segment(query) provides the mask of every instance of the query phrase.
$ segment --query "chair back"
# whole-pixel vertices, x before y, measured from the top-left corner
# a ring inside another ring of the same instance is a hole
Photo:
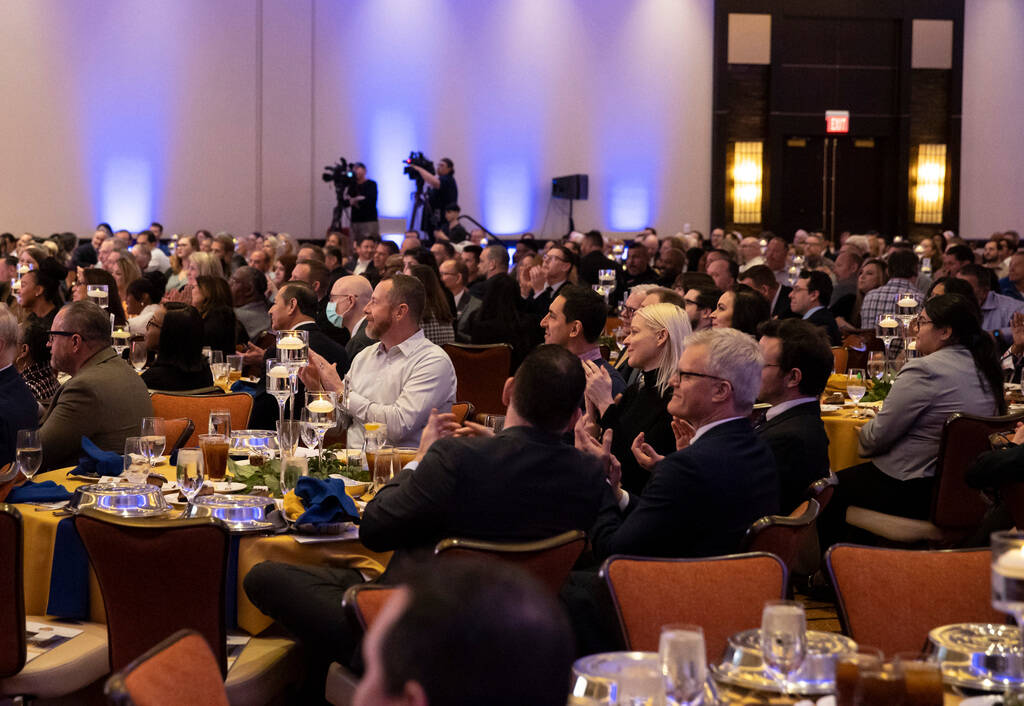
[[[995,432],[1013,430],[1017,422],[1024,420],[1024,413],[994,417],[977,416],[958,412],[951,415],[945,422],[941,436],[936,471],[936,483],[932,508],[932,522],[940,528],[967,529],[977,527],[989,508],[979,491],[968,487],[964,478],[966,471],[979,455],[990,448],[989,435]]]
[[[109,678],[104,689],[108,702],[117,706],[159,706],[163,704],[201,704],[205,706],[227,706],[229,702],[217,660],[209,646],[201,635],[191,630],[180,630],[156,645]]]
[[[353,629],[359,634],[364,633],[375,620],[388,600],[393,596],[397,588],[392,586],[386,586],[375,584],[357,584],[347,589],[343,597],[342,606]]]
[[[703,627],[709,662],[717,661],[732,634],[760,625],[764,601],[785,598],[788,572],[782,560],[773,555],[759,552],[698,559],[662,559],[613,555],[602,564],[601,575],[607,583],[617,612],[627,649],[657,652],[661,626],[673,622],[697,624]]]
[[[195,426],[192,420],[187,418],[164,419],[167,446],[165,452],[169,459],[178,449],[182,448],[195,431]]]
[[[106,613],[111,670],[120,670],[158,643],[183,627],[200,633],[213,650],[222,674],[226,672],[225,586],[229,534],[225,527],[212,518],[181,520],[127,519],[89,509],[75,516],[74,521],[99,584]]]
[[[511,363],[511,347],[505,343],[485,345],[457,344],[447,344],[442,347],[451,359],[457,378],[456,399],[470,401],[477,411],[483,413],[504,413],[505,406],[502,402],[502,390],[510,371]]]
[[[1009,511],[1015,527],[1019,529],[1024,528],[1024,482],[1016,482],[1005,485],[1000,488],[1000,494]]]
[[[824,512],[829,503],[832,498],[838,479],[833,475],[819,479],[814,482],[809,486],[805,496],[810,499],[814,499],[818,502],[819,508],[819,515]]]
[[[460,424],[464,424],[467,419],[472,419],[474,412],[474,407],[472,403],[468,402],[457,402],[452,405],[452,413],[456,416],[456,421]]]
[[[0,597],[0,678],[12,676],[21,671],[26,661],[26,647],[23,560],[23,534],[21,513],[12,505],[0,503]]]
[[[814,498],[803,502],[789,516],[773,515],[765,516],[755,521],[747,530],[742,545],[743,551],[771,553],[783,560],[790,572],[794,570],[798,560],[801,556],[803,547],[814,540],[816,533],[815,521],[820,511],[820,506]]]
[[[585,546],[585,532],[578,530],[573,530],[543,540],[518,543],[500,543],[458,538],[447,538],[437,544],[434,551],[435,555],[447,558],[460,557],[488,557],[517,565],[531,574],[557,595],[565,582],[573,566],[580,556]]]
[[[834,374],[846,374],[848,366],[849,354],[849,349],[842,347],[832,347],[832,351],[834,359]]]
[[[902,651],[919,651],[925,644],[930,630],[941,625],[964,622],[1003,623],[1006,617],[991,607],[990,571],[991,554],[989,548],[958,550],[923,551],[872,547],[837,543],[826,552],[826,563],[837,595],[839,616],[845,632],[858,643],[878,648],[889,654]]]
[[[192,421],[194,429],[183,446],[193,447],[198,445],[198,436],[205,433],[208,428],[209,412],[214,409],[226,409],[231,412],[231,429],[247,429],[254,399],[246,393],[236,393],[206,396],[176,394],[156,392],[150,395],[155,416],[171,419],[184,417]]]

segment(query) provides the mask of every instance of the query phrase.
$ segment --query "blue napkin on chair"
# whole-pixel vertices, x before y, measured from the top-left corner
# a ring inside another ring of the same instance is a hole
[[[58,485],[53,481],[35,482],[30,481],[20,486],[12,489],[6,498],[6,502],[11,503],[44,502],[60,502],[72,499],[72,493],[62,486]]]
[[[94,476],[98,478],[102,476],[119,476],[123,472],[124,464],[123,456],[115,452],[101,451],[93,442],[83,435],[81,442],[83,454],[79,459],[78,465],[71,473],[75,475]]]
[[[358,522],[359,517],[357,508],[352,498],[346,493],[344,481],[339,479],[322,480],[307,476],[299,479],[296,485],[295,492],[307,510],[296,521],[297,525],[309,524],[313,525],[353,521]]]

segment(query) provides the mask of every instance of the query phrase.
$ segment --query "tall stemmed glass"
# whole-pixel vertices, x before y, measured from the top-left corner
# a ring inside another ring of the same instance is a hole
[[[113,347],[118,355],[121,356],[128,346],[129,341],[131,337],[131,333],[127,324],[114,324],[111,331],[112,343]]]
[[[308,475],[308,461],[305,457],[293,456],[288,457],[282,457],[280,464],[280,491],[282,499],[282,517],[284,517],[286,523],[291,523],[283,509],[283,498],[290,492],[294,491],[300,478]]]
[[[799,669],[807,653],[806,618],[803,606],[799,603],[791,601],[770,601],[765,604],[762,617],[761,638],[762,655],[765,663],[774,676],[778,678],[784,694],[791,695],[795,686],[790,677]]]
[[[276,343],[279,361],[288,369],[293,391],[297,389],[297,381],[298,371],[308,363],[308,330],[284,330],[277,333]],[[296,420],[294,394],[292,394],[291,416],[292,420]]]
[[[890,350],[891,342],[896,338],[900,337],[903,326],[902,322],[894,313],[888,313],[877,314],[876,325],[876,336],[883,341],[885,353],[886,367],[887,369],[890,358]]]
[[[16,463],[29,482],[41,466],[42,452],[38,431],[33,429],[22,429],[17,431],[16,440]]]
[[[616,287],[616,271],[613,269],[603,269],[598,271],[598,278],[600,287],[605,299],[606,305],[611,295],[614,291]]]
[[[187,516],[192,506],[195,497],[202,488],[205,478],[203,458],[201,450],[194,448],[183,448],[178,451],[176,466],[176,474],[179,489],[186,498],[187,506],[182,516]]]
[[[896,302],[897,306],[897,316],[903,325],[901,331],[903,338],[903,350],[907,351],[909,340],[911,337],[911,324],[916,318],[920,310],[921,300],[920,295],[911,291],[907,291],[898,293]]]
[[[140,439],[140,448],[151,466],[160,458],[164,451],[166,443],[165,419],[157,417],[144,417],[141,422],[139,435]]]
[[[267,393],[273,396],[277,402],[279,409],[279,420],[285,421],[284,406],[294,391],[291,384],[291,376],[288,367],[275,357],[266,360],[266,373],[265,380]]]
[[[861,416],[860,401],[866,394],[866,375],[864,369],[854,368],[848,369],[847,389],[847,393],[854,402],[855,406],[854,417],[858,418]]]
[[[130,346],[129,359],[137,373],[141,373],[145,367],[148,360],[148,351],[143,339],[132,340]]]
[[[1017,530],[1009,530],[991,533],[991,577],[992,605],[995,610],[1011,614],[1021,631],[1021,643],[1020,652],[1024,652],[1024,532]],[[1004,703],[1010,706],[1016,706],[1024,702],[1024,684],[1014,681],[1009,681],[1005,684]],[[1024,660],[1024,653],[1019,657]]]
[[[324,436],[328,430],[336,426],[338,420],[337,413],[337,393],[332,391],[307,391],[305,408],[308,413],[309,423],[315,430],[317,435],[318,459],[322,464],[323,446]]]
[[[659,647],[659,662],[665,690],[665,699],[667,706],[689,706],[700,702],[703,696],[707,678],[705,641],[702,628],[694,625],[678,624],[668,624],[661,628]]]

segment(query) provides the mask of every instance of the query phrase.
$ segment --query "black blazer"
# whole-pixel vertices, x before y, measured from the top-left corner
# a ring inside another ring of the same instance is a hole
[[[30,389],[12,364],[0,372],[0,467],[15,460],[17,431],[21,429],[37,429],[39,416],[38,405]]]
[[[534,541],[574,529],[587,530],[592,526],[603,505],[614,508],[614,499],[597,460],[561,443],[559,437],[531,427],[521,426],[506,429],[493,437],[465,438],[447,437],[432,444],[416,470],[403,470],[382,488],[366,508],[360,524],[360,541],[374,551],[396,550],[395,558],[432,547],[441,539],[454,536],[491,541]],[[388,571],[399,562],[393,560]]]
[[[792,311],[790,307],[790,301],[789,296],[793,288],[784,285],[780,285],[779,293],[771,313],[774,318],[784,319],[785,318],[791,318],[796,316]]]
[[[614,553],[658,557],[700,557],[736,553],[748,527],[761,516],[779,513],[778,483],[774,459],[769,448],[755,433],[749,421],[745,417],[713,427],[687,448],[669,455],[656,467],[641,496],[632,496],[624,513],[615,508],[603,510],[592,532],[593,551],[600,561]]]
[[[805,492],[811,483],[829,474],[828,438],[821,417],[820,404],[816,401],[794,406],[769,420],[757,430],[759,435],[769,446],[775,458],[780,489],[780,504],[782,513],[792,512],[803,500]]]
[[[829,339],[832,346],[838,346],[842,345],[842,339],[835,317],[829,309],[825,308],[821,308],[816,311],[806,320],[815,325],[824,329]]]
[[[296,329],[309,331],[309,346],[312,350],[326,359],[329,364],[337,364],[338,373],[343,377],[348,370],[350,364],[349,357],[344,346],[338,343],[324,332],[315,322],[306,322],[298,325]]]

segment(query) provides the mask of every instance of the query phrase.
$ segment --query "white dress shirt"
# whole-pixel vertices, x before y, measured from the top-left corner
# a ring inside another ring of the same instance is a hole
[[[766,421],[770,420],[788,410],[801,404],[818,401],[818,398],[811,396],[804,396],[776,404],[769,408],[766,412],[765,417]]]
[[[353,274],[357,275],[361,274],[367,270],[370,264],[372,264],[373,260],[365,260],[367,261],[358,260],[353,270]]]
[[[386,423],[388,440],[397,446],[416,447],[432,408],[437,408],[439,412],[450,412],[456,396],[456,375],[451,361],[443,349],[432,343],[419,330],[406,340],[386,350],[382,343],[371,344],[357,354],[346,377],[346,389],[343,410],[353,419],[348,434],[348,448],[360,448],[363,440],[363,424],[370,422]]]

